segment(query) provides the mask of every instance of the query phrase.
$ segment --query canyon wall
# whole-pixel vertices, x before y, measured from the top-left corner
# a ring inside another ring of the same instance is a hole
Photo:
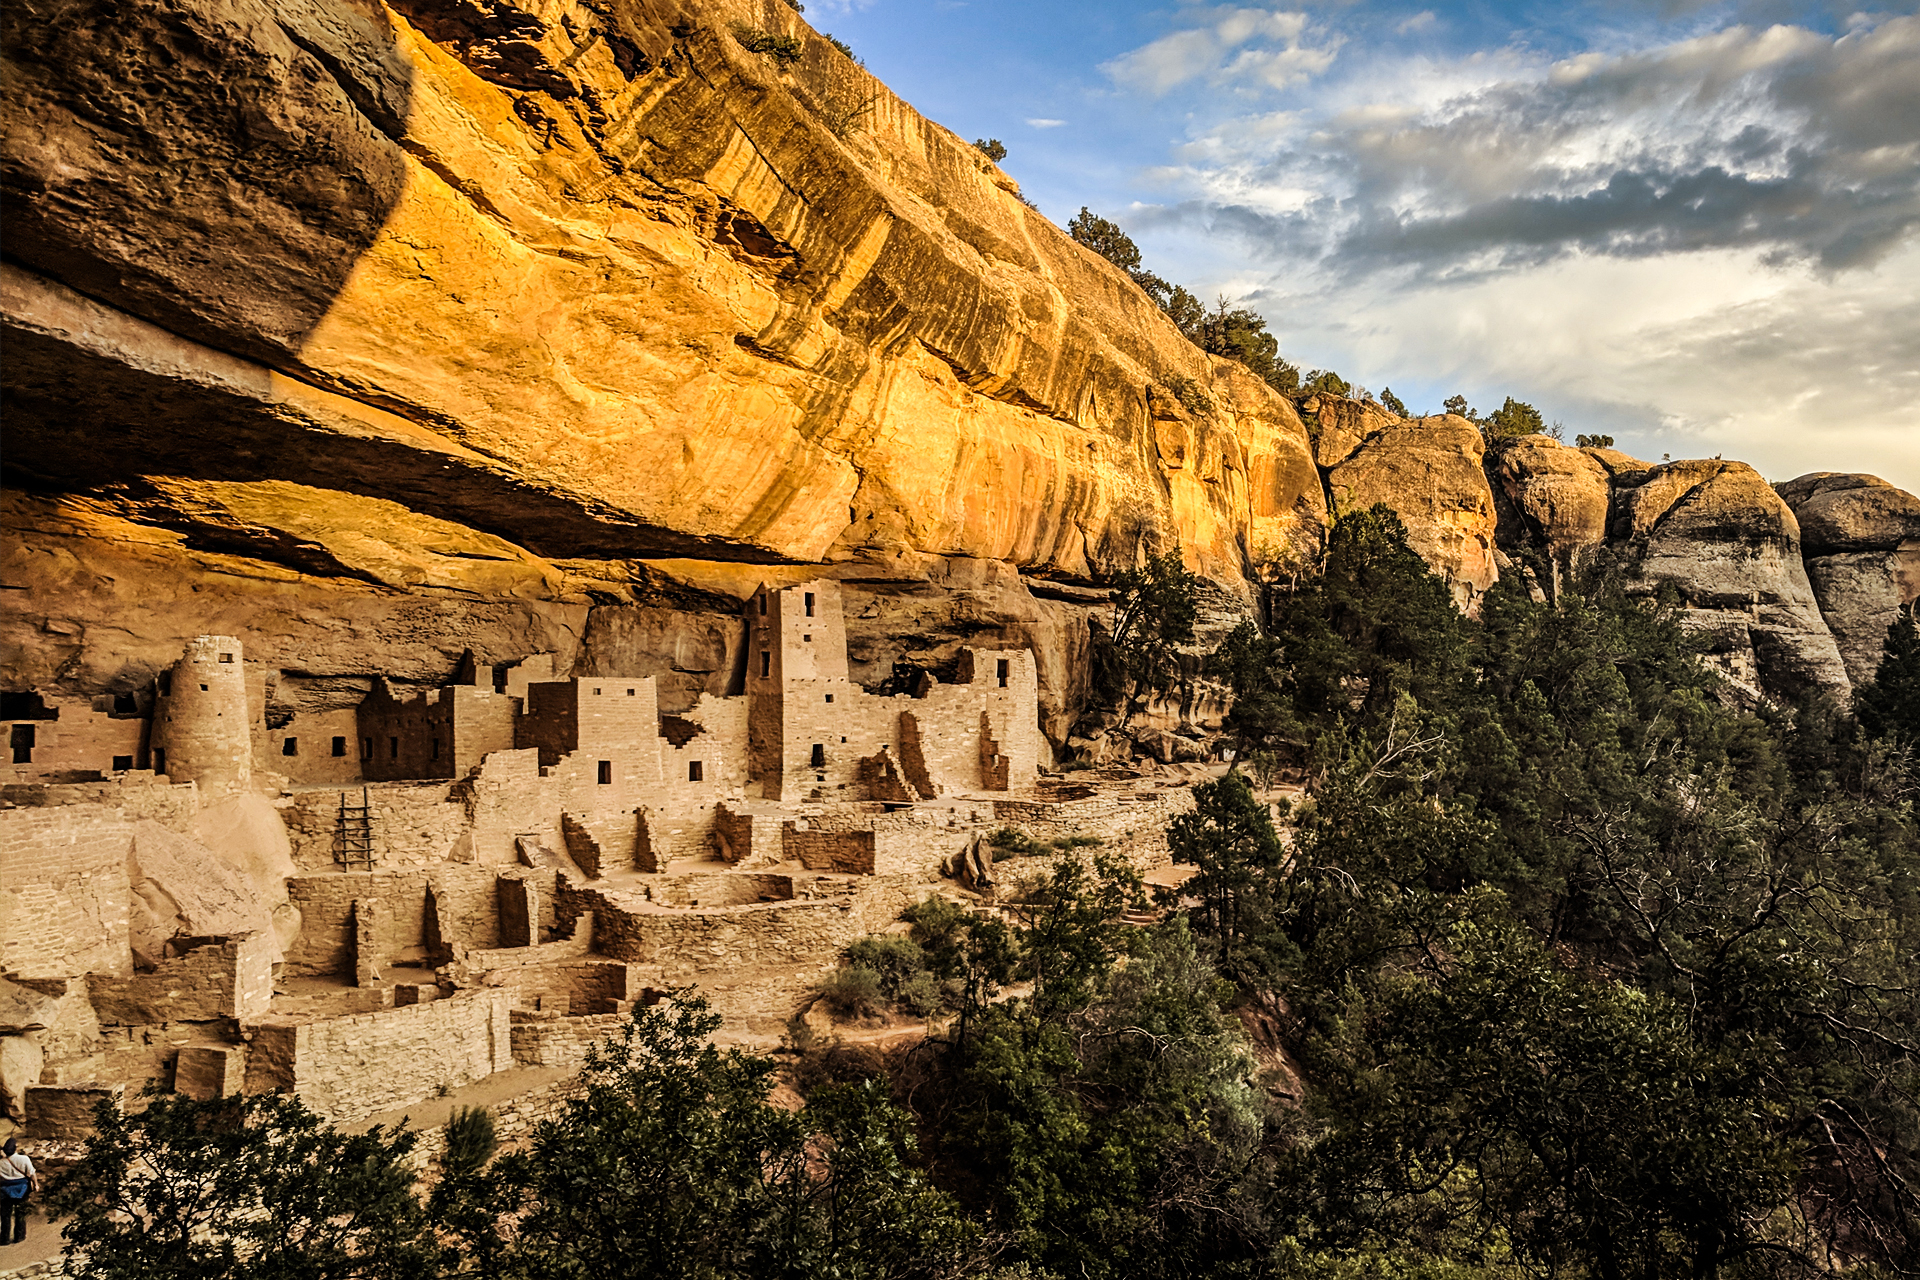
[[[738,606],[761,582],[842,579],[853,678],[879,688],[945,669],[963,644],[1035,649],[1046,733],[1063,744],[1083,708],[1100,577],[1174,545],[1211,584],[1209,621],[1222,626],[1319,554],[1331,512],[1386,501],[1468,610],[1506,572],[1549,590],[1604,555],[1646,586],[1674,583],[1730,673],[1765,692],[1843,691],[1873,668],[1887,617],[1916,588],[1914,499],[1860,476],[1773,491],[1739,463],[1650,464],[1536,438],[1490,450],[1465,418],[1403,419],[1331,396],[1295,403],[1187,342],[1132,282],[1025,203],[1012,179],[961,138],[916,113],[779,0],[139,0],[29,8],[8,28],[0,174],[10,219],[0,286],[7,433],[0,653],[9,688],[84,697],[138,693],[193,634],[236,635],[262,674],[253,695],[271,718],[354,706],[378,676],[437,686],[459,666],[551,654],[559,673],[657,675],[666,712],[734,686],[743,668]],[[1802,546],[1798,512],[1834,513]]]

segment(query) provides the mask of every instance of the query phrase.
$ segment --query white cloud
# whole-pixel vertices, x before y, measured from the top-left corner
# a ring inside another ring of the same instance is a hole
[[[1042,118],[1029,118],[1024,121],[1030,127],[1043,130],[1061,127],[1068,122],[1060,119]]]
[[[1812,469],[1871,471],[1920,492],[1920,432],[1910,425],[1920,380],[1920,75],[1920,17],[1858,23],[1838,38],[1794,27],[1730,28],[1657,47],[1552,60],[1515,48],[1458,58],[1381,60],[1316,90],[1302,109],[1203,122],[1155,178],[1165,203],[1135,208],[1127,224],[1149,247],[1149,266],[1206,296],[1226,287],[1267,314],[1286,354],[1432,406],[1456,389],[1484,408],[1513,393],[1575,431],[1605,431],[1646,456],[1726,453],[1779,480]]]
[[[1394,29],[1396,33],[1403,36],[1431,30],[1438,22],[1434,11],[1425,10],[1398,23]]]
[[[1103,64],[1101,68],[1120,87],[1159,96],[1191,80],[1204,79],[1214,85],[1241,84],[1280,90],[1322,72],[1333,62],[1340,44],[1339,37],[1323,34],[1319,44],[1307,44],[1308,24],[1307,14],[1246,8],[1198,9],[1190,15],[1203,23],[1170,34]]]

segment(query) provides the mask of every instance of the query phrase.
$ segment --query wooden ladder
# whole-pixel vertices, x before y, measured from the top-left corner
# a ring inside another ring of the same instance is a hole
[[[357,806],[348,805],[346,792],[342,793],[336,822],[335,861],[347,869],[372,871],[374,863],[374,836],[368,791],[363,785],[362,802]]]

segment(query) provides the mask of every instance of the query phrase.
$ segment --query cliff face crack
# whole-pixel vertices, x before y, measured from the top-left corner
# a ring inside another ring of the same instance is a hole
[[[916,334],[914,340],[927,352],[947,365],[961,382],[977,394],[1073,425],[1079,425],[1074,415],[1043,402],[1020,386],[1017,381],[987,372],[969,370],[958,358],[936,346],[923,337]]]

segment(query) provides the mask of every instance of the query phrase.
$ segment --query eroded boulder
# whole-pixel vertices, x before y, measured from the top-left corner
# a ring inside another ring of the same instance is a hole
[[[1612,537],[1647,586],[1668,583],[1678,590],[1688,610],[1689,626],[1712,637],[1712,655],[1729,675],[1757,694],[1793,697],[1816,691],[1846,693],[1851,685],[1838,648],[1817,603],[1801,556],[1799,527],[1790,508],[1753,468],[1743,463],[1712,459],[1676,462],[1655,467],[1620,492]]]
[[[1466,418],[1451,414],[1404,420],[1382,414],[1383,426],[1366,437],[1351,455],[1330,470],[1326,481],[1335,510],[1345,513],[1384,503],[1398,512],[1407,529],[1409,543],[1451,586],[1457,605],[1472,612],[1499,575],[1495,562],[1496,511],[1483,463],[1485,447],[1480,430]]]
[[[1920,499],[1870,474],[1813,473],[1775,486],[1799,521],[1807,572],[1820,608],[1837,642],[1851,679],[1857,684],[1873,680],[1882,656],[1887,631],[1902,605],[1920,596]]]
[[[1525,524],[1526,532],[1549,552],[1558,568],[1573,568],[1606,541],[1611,497],[1611,477],[1607,468],[1587,450],[1567,447],[1547,436],[1535,434],[1507,444],[1498,451],[1491,469]]]

